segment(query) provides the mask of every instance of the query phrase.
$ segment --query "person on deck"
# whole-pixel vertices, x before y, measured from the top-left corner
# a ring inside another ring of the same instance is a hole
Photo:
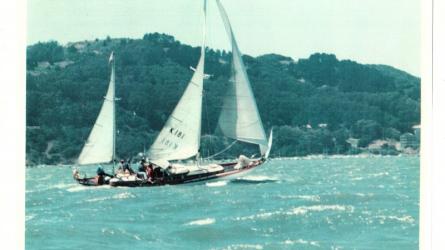
[[[146,169],[146,174],[148,178],[149,183],[150,182],[153,182],[153,165],[150,163]]]
[[[130,166],[128,162],[125,162],[124,166],[123,167],[124,173],[127,174],[133,175],[135,173],[134,171]]]
[[[96,172],[97,174],[97,183],[100,185],[105,184],[105,181],[108,180],[104,177],[109,177],[108,179],[113,177],[113,176],[105,172],[102,167],[98,167]]]
[[[103,176],[113,177],[112,175],[105,172],[102,167],[98,167],[96,173],[98,174],[96,175]]]
[[[137,172],[138,177],[142,177],[145,181],[147,178],[146,170],[147,168],[145,159],[142,159],[140,163],[140,165],[138,169],[138,174]]]
[[[124,161],[125,160],[121,159],[115,174],[117,175],[119,174],[123,174],[124,172]]]

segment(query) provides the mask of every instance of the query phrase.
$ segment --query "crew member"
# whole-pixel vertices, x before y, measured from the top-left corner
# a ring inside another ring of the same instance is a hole
[[[153,165],[150,163],[146,169],[146,174],[148,178],[149,183],[150,182],[153,182],[153,173],[154,173],[153,169]]]
[[[130,174],[131,175],[135,173],[134,171],[130,166],[128,162],[125,162],[123,168],[123,169],[126,174]]]
[[[138,174],[137,172],[138,177],[141,176],[142,176],[143,179],[147,179],[146,169],[147,169],[146,163],[145,159],[142,159],[140,163],[140,165],[138,169]]]

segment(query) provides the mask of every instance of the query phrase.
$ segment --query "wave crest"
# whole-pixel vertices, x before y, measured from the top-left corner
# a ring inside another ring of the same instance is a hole
[[[286,211],[265,212],[248,216],[238,217],[233,218],[236,220],[248,220],[261,219],[265,219],[269,218],[273,216],[288,216],[303,215],[309,212],[318,212],[330,210],[334,211],[347,212],[351,213],[355,211],[353,206],[336,205],[315,205],[313,206],[302,206],[296,207]]]
[[[207,225],[214,224],[215,223],[215,219],[213,218],[204,218],[206,219],[202,219],[193,221],[186,223],[186,225],[196,225],[200,226],[203,225]]]
[[[263,183],[272,182],[276,182],[280,179],[273,177],[261,175],[248,175],[250,176],[241,177],[234,179],[231,180],[231,182],[238,183]]]
[[[125,199],[132,198],[136,197],[132,194],[128,192],[126,192],[122,193],[116,194],[110,197],[111,196],[102,197],[98,197],[90,199],[87,199],[86,202],[95,202],[108,200],[115,199]]]
[[[284,240],[283,244],[290,245],[299,244],[310,245],[320,247],[320,246],[319,242],[315,241],[303,240],[304,239],[293,240],[289,240],[289,239],[285,241]]]
[[[218,181],[214,182],[208,182],[207,181],[206,186],[211,187],[218,187],[227,185],[227,181]]]

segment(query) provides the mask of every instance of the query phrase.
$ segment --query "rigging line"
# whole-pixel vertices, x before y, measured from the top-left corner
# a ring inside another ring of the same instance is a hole
[[[221,151],[214,154],[203,159],[210,159],[223,153],[229,149],[239,141],[237,140],[236,140],[233,142],[227,147]]]
[[[210,124],[208,112],[207,97],[206,91],[204,89],[203,91],[204,106],[205,110],[207,123],[207,129],[208,133],[210,136],[210,140],[208,144],[208,154],[210,154],[210,150],[214,151],[213,150],[212,143],[212,136],[210,134]],[[204,151],[203,153],[205,153]],[[206,157],[205,159],[207,159]]]

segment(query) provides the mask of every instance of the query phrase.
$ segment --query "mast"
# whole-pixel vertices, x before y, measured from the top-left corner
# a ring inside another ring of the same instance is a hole
[[[206,14],[207,4],[207,0],[203,0],[203,28],[202,33],[203,31],[202,38],[201,55],[204,56],[205,56],[206,40]]]
[[[116,161],[115,156],[116,158],[116,100],[117,100],[115,95],[116,91],[115,92],[115,87],[114,85],[113,92],[113,151],[112,155],[113,167],[113,173],[114,175]],[[112,51],[109,61],[110,61],[112,65],[111,64],[112,70],[111,68],[112,74],[111,72],[111,77],[110,82],[111,80],[115,86],[115,68],[114,51]]]
[[[203,23],[201,52],[202,61],[203,65],[203,83],[204,83],[205,76],[204,78],[205,72],[205,58],[206,38],[206,14],[207,4],[207,0],[203,0]],[[199,147],[197,154],[195,155],[196,159],[196,162],[199,166],[200,150],[200,146],[202,130],[202,122],[199,122],[198,147]],[[201,94],[201,98],[203,98],[204,93],[202,87]],[[201,110],[198,111],[201,112],[201,117],[202,115],[202,108],[201,106]]]

